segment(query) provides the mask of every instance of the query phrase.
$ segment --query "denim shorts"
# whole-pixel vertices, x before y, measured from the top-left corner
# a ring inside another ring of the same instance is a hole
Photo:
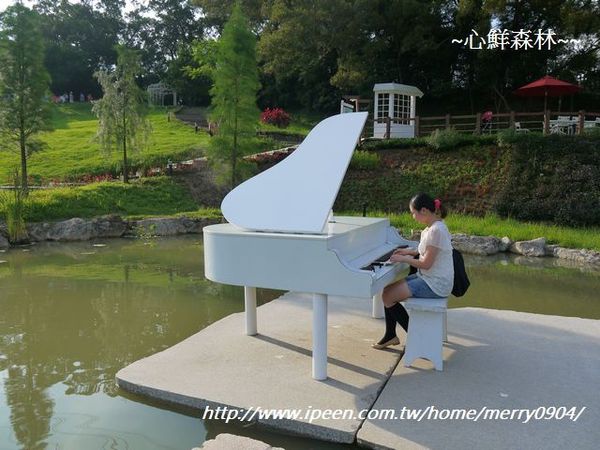
[[[413,297],[418,298],[445,298],[438,295],[432,291],[432,290],[426,282],[415,274],[407,276],[406,281]]]

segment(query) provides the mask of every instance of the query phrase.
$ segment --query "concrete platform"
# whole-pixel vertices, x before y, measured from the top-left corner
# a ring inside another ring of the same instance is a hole
[[[579,448],[595,448],[600,439],[600,390],[600,321],[471,308],[448,310],[448,342],[444,348],[444,372],[435,372],[428,361],[420,361],[415,369],[397,365],[400,354],[397,350],[374,351],[369,344],[383,333],[383,321],[370,318],[371,304],[369,299],[329,298],[329,379],[322,382],[311,379],[311,350],[312,296],[305,294],[290,293],[258,309],[258,337],[244,335],[244,317],[242,313],[228,316],[171,348],[130,365],[117,374],[118,384],[125,389],[160,399],[197,408],[224,406],[245,409],[351,409],[357,413],[363,409],[393,409],[399,415],[403,407],[423,409],[432,405],[439,410],[447,408],[532,409],[542,406],[588,407],[575,423],[568,420],[531,420],[527,425],[515,420],[402,420],[318,419],[261,419],[257,422],[286,432],[337,442],[354,442],[373,448]]]
[[[244,335],[244,314],[240,313],[228,316],[169,349],[136,362],[117,373],[118,385],[127,390],[160,399],[197,408],[224,406],[246,409],[300,409],[304,412],[314,409],[336,409],[360,411],[371,407],[398,362],[400,355],[398,350],[376,351],[369,345],[383,334],[383,321],[371,318],[371,300],[335,297],[329,297],[328,332],[328,380],[316,382],[312,377],[312,296],[308,294],[288,293],[278,299],[258,308],[258,335],[253,337]],[[282,431],[337,442],[353,442],[362,420],[357,418],[309,420],[305,417],[298,420],[265,418],[256,421]]]
[[[448,327],[449,341],[444,348],[444,372],[430,371],[431,364],[424,360],[417,368],[406,368],[401,364],[397,367],[373,409],[395,409],[398,414],[402,408],[424,409],[432,405],[439,409],[532,409],[543,406],[587,407],[576,422],[568,420],[530,420],[528,424],[515,420],[480,420],[476,422],[465,420],[366,420],[357,436],[358,444],[373,448],[494,449],[520,448],[571,449],[596,449],[600,440],[600,321],[475,308],[462,308],[448,311]]]

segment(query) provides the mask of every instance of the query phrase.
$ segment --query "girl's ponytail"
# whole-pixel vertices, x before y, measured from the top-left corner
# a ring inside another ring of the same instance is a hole
[[[420,193],[411,198],[410,204],[414,209],[419,210],[422,208],[425,208],[442,218],[445,218],[447,214],[447,211],[440,199],[436,198],[435,200],[428,195],[424,193]]]

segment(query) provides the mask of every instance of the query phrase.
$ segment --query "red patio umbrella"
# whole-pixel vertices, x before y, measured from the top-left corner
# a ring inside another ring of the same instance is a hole
[[[542,78],[519,88],[513,92],[516,95],[525,96],[544,96],[544,112],[547,108],[547,96],[555,97],[578,92],[583,88],[579,86],[563,81],[547,75]]]

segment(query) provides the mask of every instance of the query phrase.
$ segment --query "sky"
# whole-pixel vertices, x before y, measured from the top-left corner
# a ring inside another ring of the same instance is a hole
[[[15,3],[15,1],[13,0],[0,0],[0,11],[5,11],[6,7],[11,5]],[[29,7],[32,5],[33,1],[29,0],[25,0],[23,1],[24,5]],[[78,1],[76,0],[70,0],[72,4],[73,3],[78,3]],[[127,3],[130,4],[129,0]]]
[[[0,0],[0,11],[4,11],[8,5],[9,6],[12,5],[14,2],[14,0]],[[30,6],[30,2],[29,2],[26,0],[24,2],[24,3],[26,6]]]

